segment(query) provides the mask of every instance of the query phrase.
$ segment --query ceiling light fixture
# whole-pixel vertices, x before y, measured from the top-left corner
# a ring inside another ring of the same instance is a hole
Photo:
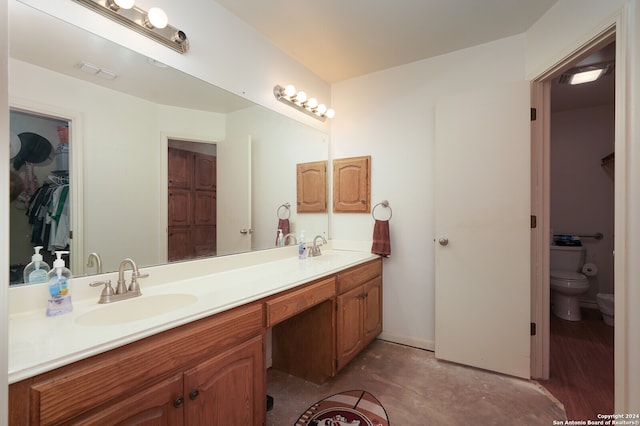
[[[147,12],[139,8],[134,5],[134,0],[72,0],[90,9],[158,42],[180,53],[188,52],[189,45],[186,34],[182,31],[169,25],[167,14],[161,9],[157,7],[153,7]]]
[[[611,73],[614,68],[614,63],[602,63],[600,64],[592,65],[581,67],[577,67],[562,74],[559,79],[559,83],[564,84],[577,85],[592,82]]]
[[[273,90],[274,95],[276,99],[324,122],[328,118],[333,118],[335,115],[335,111],[324,104],[318,103],[317,99],[312,97],[308,98],[307,94],[303,91],[296,91],[295,87],[291,85],[284,86],[276,85]]]

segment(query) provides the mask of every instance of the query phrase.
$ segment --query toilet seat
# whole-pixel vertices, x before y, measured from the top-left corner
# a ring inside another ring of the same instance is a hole
[[[560,270],[550,270],[550,278],[553,279],[567,281],[576,281],[587,280],[587,278],[584,274],[576,272]]]

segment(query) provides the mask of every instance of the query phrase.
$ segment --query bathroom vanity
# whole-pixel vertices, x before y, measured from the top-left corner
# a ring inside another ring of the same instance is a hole
[[[266,402],[267,331],[272,330],[272,363],[274,368],[320,383],[337,374],[340,369],[382,331],[382,259],[368,253],[334,251],[313,260],[284,259],[147,288],[139,299],[189,293],[196,296],[197,302],[150,318],[104,324],[94,321],[92,312],[111,307],[80,303],[72,314],[55,318],[40,317],[40,325],[47,333],[33,331],[30,336],[23,336],[38,320],[29,313],[12,318],[11,331],[22,335],[12,340],[15,350],[10,346],[10,425],[43,425],[67,423],[100,425],[125,423],[154,424],[261,425],[265,423]],[[24,339],[40,339],[48,335],[51,340],[37,342],[43,355],[26,355]],[[59,349],[59,341],[68,341],[70,349]],[[21,351],[29,360],[20,359]]]

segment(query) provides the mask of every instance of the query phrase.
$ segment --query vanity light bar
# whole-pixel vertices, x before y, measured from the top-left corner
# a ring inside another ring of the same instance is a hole
[[[166,24],[166,15],[160,8],[153,8],[148,12],[154,12],[159,13],[162,23],[154,25],[154,13],[149,13],[135,6],[128,8],[119,6],[120,2],[113,0],[72,0],[128,28],[146,36],[180,53],[184,53],[188,51],[189,45],[186,34],[182,31],[176,28]]]
[[[333,118],[335,115],[335,110],[328,108],[323,104],[319,104],[315,98],[308,98],[304,91],[298,91],[291,85],[284,86],[276,85],[273,90],[274,95],[277,100],[295,108],[323,122],[328,118]]]

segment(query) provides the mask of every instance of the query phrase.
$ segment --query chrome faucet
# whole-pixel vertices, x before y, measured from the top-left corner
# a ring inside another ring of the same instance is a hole
[[[141,295],[138,279],[148,277],[148,274],[141,274],[135,262],[129,258],[125,258],[120,264],[118,274],[118,279],[116,289],[114,290],[111,284],[111,280],[99,281],[88,284],[93,287],[103,285],[105,286],[102,292],[98,303],[103,304],[136,297]],[[131,282],[129,286],[126,285],[126,280],[124,275],[127,264],[131,265],[132,271]]]
[[[319,238],[322,239],[322,244],[326,244],[327,240],[322,235],[318,235],[314,237],[313,241],[313,245],[310,249],[309,253],[309,257],[314,257],[319,256],[322,254],[320,248],[321,247],[317,245],[317,241]]]
[[[288,233],[283,237],[283,241],[285,246],[288,245],[287,240],[289,238],[293,238],[295,244],[297,245],[297,237],[292,233]]]
[[[91,253],[88,257],[87,267],[93,267],[94,265],[94,261],[95,259],[96,267],[96,273],[98,274],[102,274],[102,264],[100,256],[97,253],[93,252],[95,253]]]

